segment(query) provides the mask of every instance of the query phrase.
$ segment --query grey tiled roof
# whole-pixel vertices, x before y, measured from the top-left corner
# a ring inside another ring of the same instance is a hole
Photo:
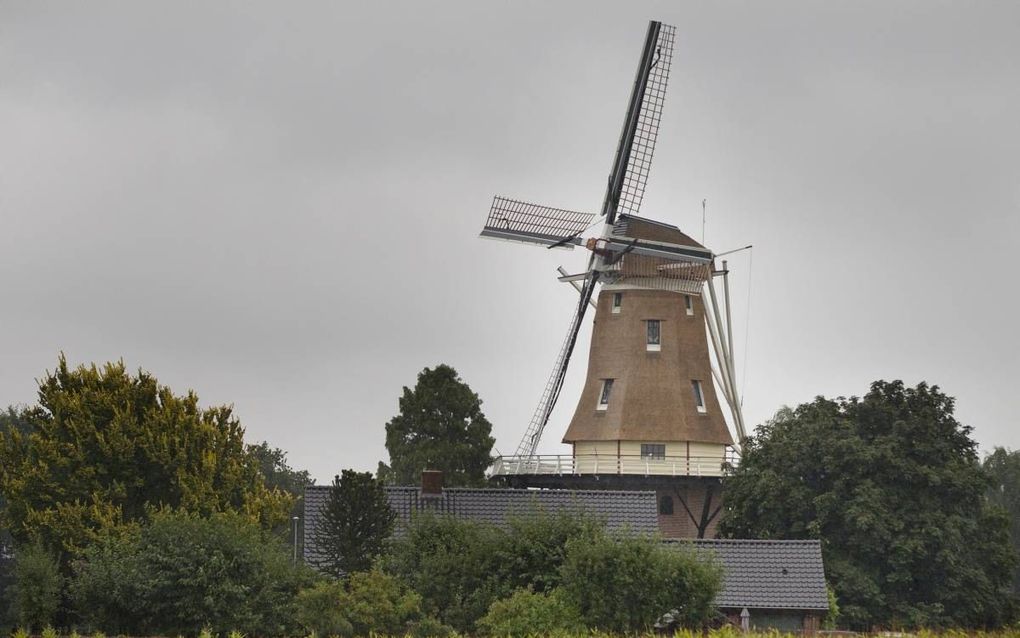
[[[828,605],[820,542],[816,540],[716,540],[699,539],[691,541],[670,541],[675,544],[692,543],[699,552],[712,552],[723,570],[723,589],[715,603],[722,608],[826,610]]]
[[[604,521],[608,529],[615,531],[627,529],[634,533],[651,534],[658,532],[656,492],[592,490],[547,490],[472,488],[446,488],[440,497],[422,497],[418,487],[386,487],[386,494],[391,506],[397,514],[396,533],[400,534],[405,529],[413,514],[420,511],[432,511],[451,514],[464,519],[503,525],[513,516],[525,516],[533,512],[557,513],[563,511],[581,511],[591,514]],[[314,558],[316,553],[312,532],[317,524],[320,510],[328,492],[329,486],[312,486],[306,489],[304,501],[304,553],[306,560]]]

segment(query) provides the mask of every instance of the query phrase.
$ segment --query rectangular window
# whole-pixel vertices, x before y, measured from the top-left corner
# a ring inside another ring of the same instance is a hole
[[[697,380],[691,380],[692,388],[695,400],[695,403],[698,413],[706,413],[707,409],[706,408],[701,381]]]
[[[600,410],[606,410],[608,407],[609,399],[614,380],[612,379],[604,379],[597,409]]]
[[[665,444],[643,444],[641,446],[641,456],[645,459],[665,460]]]
[[[659,351],[661,347],[660,320],[653,320],[651,319],[646,321],[647,327],[647,333],[646,346],[648,351]]]
[[[612,313],[619,313],[621,309],[622,305],[622,293],[614,293],[612,303]]]
[[[685,304],[686,314],[689,316],[693,316],[694,314],[693,300],[691,295],[685,295]]]

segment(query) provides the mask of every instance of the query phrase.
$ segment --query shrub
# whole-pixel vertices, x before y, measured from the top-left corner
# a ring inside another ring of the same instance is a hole
[[[421,615],[421,596],[408,590],[396,579],[377,570],[351,574],[348,580],[346,596],[344,601],[349,620],[357,636],[377,633],[387,635],[398,635],[405,631],[409,623],[418,619]]]
[[[14,568],[13,605],[19,622],[28,629],[39,629],[52,623],[60,606],[61,595],[65,579],[60,575],[57,558],[39,544],[22,547],[17,553]]]
[[[306,630],[320,636],[362,636],[371,634],[398,635],[405,633],[412,622],[421,617],[421,598],[416,594],[409,591],[396,579],[377,570],[351,574],[346,583],[336,582],[319,583],[314,587],[303,591],[298,595],[296,605],[296,618]]]
[[[289,634],[293,628],[293,602],[298,589],[314,580],[309,570],[292,566],[283,545],[242,517],[232,514],[216,514],[206,519],[185,513],[157,513],[150,525],[119,536],[109,536],[87,549],[82,562],[77,563],[70,591],[74,605],[86,622],[105,631],[141,635],[193,635],[203,628],[220,635],[234,629],[251,635],[270,636]]]
[[[345,590],[342,582],[318,582],[312,587],[301,591],[297,596],[295,603],[295,618],[302,627],[311,634],[322,637],[337,636],[349,636],[353,634],[353,629],[344,612],[343,605]]]
[[[652,537],[602,537],[597,539],[572,539],[568,541],[566,558],[561,570],[562,586],[568,601],[576,606],[588,626],[606,631],[627,632],[647,630],[668,611],[684,627],[701,627],[712,617],[713,601],[721,586],[721,575],[718,568],[695,555],[693,550],[686,547],[667,547]]]
[[[593,539],[602,534],[599,522],[578,512],[553,514],[531,511],[511,520],[507,529],[446,516],[418,515],[402,538],[395,540],[384,562],[387,571],[397,576],[408,586],[422,596],[424,612],[462,632],[472,631],[477,620],[485,615],[494,601],[508,597],[517,589],[526,588],[540,593],[552,590],[560,583],[560,568],[565,558],[567,541],[573,538]]]
[[[507,598],[495,601],[477,624],[482,633],[492,636],[519,638],[531,636],[564,633],[580,633],[585,629],[578,609],[565,598],[561,590],[555,589],[547,593],[538,593],[525,589],[520,589]]]
[[[433,617],[426,617],[418,621],[409,624],[407,630],[407,634],[413,638],[448,638],[455,635],[455,630],[451,627],[442,623]]]
[[[403,538],[395,542],[387,559],[386,569],[423,598],[423,611],[460,631],[471,631],[475,621],[483,615],[493,600],[499,598],[502,590],[495,572],[499,549],[505,541],[505,534],[494,527],[451,517],[424,515],[416,518]]]

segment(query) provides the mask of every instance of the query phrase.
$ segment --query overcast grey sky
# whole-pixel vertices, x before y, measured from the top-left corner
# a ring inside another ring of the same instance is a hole
[[[981,446],[1019,446],[1020,381],[1016,255],[1020,240],[1020,4],[1009,2],[576,2],[0,3],[0,404],[33,402],[36,381],[63,350],[73,363],[123,358],[129,368],[143,367],[180,392],[193,387],[205,405],[233,403],[252,441],[266,439],[323,482],[343,466],[371,470],[384,455],[384,424],[397,411],[397,397],[423,367],[447,361],[482,396],[501,451],[512,453],[540,394],[569,320],[575,292],[555,279],[557,265],[579,270],[587,256],[476,238],[495,193],[562,207],[593,210],[599,207],[648,19],[678,26],[673,73],[643,214],[677,224],[699,238],[702,199],[708,199],[707,245],[718,251],[754,243],[752,273],[746,253],[733,258],[736,335],[748,423],[760,423],[781,406],[826,396],[863,394],[873,379],[928,380],[956,397],[959,420],[972,426]],[[587,330],[541,450],[554,453],[580,392],[587,356]],[[749,273],[752,305],[745,344]]]

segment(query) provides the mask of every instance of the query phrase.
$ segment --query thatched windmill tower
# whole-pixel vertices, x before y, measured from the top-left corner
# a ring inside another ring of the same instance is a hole
[[[661,116],[673,50],[674,26],[650,23],[601,215],[558,209],[496,197],[481,236],[523,242],[554,248],[584,246],[592,252],[586,270],[573,276],[561,270],[560,280],[570,283],[581,292],[569,330],[536,412],[514,456],[498,458],[492,470],[493,479],[518,486],[656,489],[659,496],[660,524],[666,536],[712,536],[720,501],[719,480],[734,459],[734,442],[720,406],[719,394],[727,405],[738,442],[745,432],[735,380],[726,264],[716,264],[716,255],[675,226],[637,216],[646,185]],[[563,441],[573,446],[570,456],[539,456],[535,452],[556,401],[588,305],[596,306],[586,383]],[[723,295],[717,295],[713,279],[723,277]]]

